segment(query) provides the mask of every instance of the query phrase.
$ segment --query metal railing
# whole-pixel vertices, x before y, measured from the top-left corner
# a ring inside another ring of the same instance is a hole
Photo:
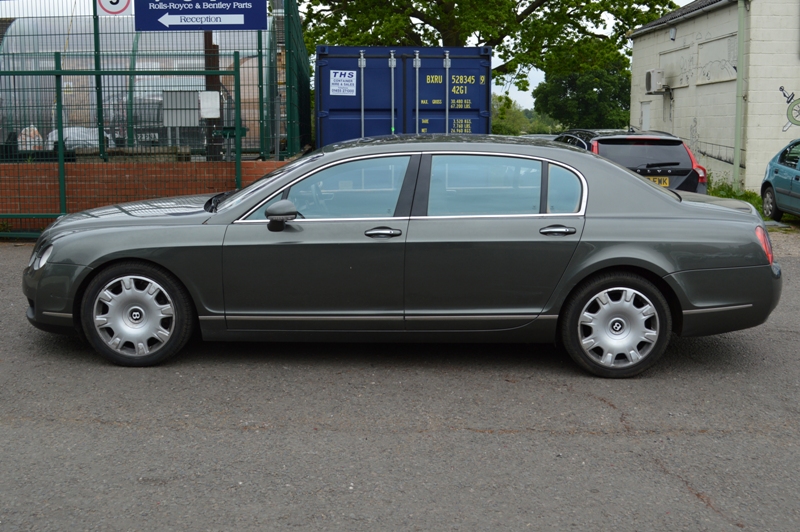
[[[308,57],[303,42],[296,2],[275,2],[266,31],[193,31],[135,32],[133,17],[96,17],[79,15],[23,16],[0,19],[0,236],[35,236],[51,219],[69,212],[113,203],[171,195],[221,191],[241,187],[269,169],[269,164],[293,156],[310,143],[310,97]]]

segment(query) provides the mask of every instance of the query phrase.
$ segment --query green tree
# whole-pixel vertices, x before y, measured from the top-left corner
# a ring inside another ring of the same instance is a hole
[[[606,56],[605,62],[571,70],[559,62],[559,67],[545,73],[545,81],[539,84],[533,91],[535,101],[534,108],[537,112],[545,114],[571,128],[624,128],[628,126],[630,113],[630,92],[631,76],[627,57],[617,51],[614,56]]]
[[[469,45],[493,46],[495,56],[502,62],[492,70],[496,80],[514,84],[521,90],[529,90],[527,76],[532,67],[547,71],[547,63],[556,54],[564,57],[577,41],[602,43],[602,46],[586,47],[577,61],[584,65],[603,62],[601,56],[609,49],[620,50],[628,43],[626,32],[655,19],[678,7],[669,0],[435,0],[309,0],[302,5],[305,42],[311,53],[317,44],[359,46],[434,46],[457,47]]]
[[[509,97],[505,95],[492,94],[492,107],[491,111],[492,121],[492,133],[504,135],[518,135],[528,132],[530,123],[520,105]]]
[[[533,134],[555,134],[565,129],[564,126],[554,119],[545,114],[537,112],[533,109],[524,109],[524,113],[529,122],[527,132]]]

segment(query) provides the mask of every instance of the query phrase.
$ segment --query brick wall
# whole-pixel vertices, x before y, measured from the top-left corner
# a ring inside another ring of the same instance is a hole
[[[235,189],[235,162],[114,162],[92,163],[78,162],[65,164],[65,178],[67,209],[69,213],[106,205],[159,197],[220,192]],[[0,163],[0,214],[56,213],[60,212],[58,168],[57,163]],[[274,161],[242,161],[242,187],[286,163]],[[0,219],[5,229],[13,231],[38,231],[50,223],[52,219],[13,219]]]

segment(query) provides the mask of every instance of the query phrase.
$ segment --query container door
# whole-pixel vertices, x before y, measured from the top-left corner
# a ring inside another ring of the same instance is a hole
[[[350,49],[350,53],[321,56],[316,67],[316,75],[320,78],[317,82],[316,106],[317,112],[317,141],[319,147],[336,142],[368,136],[389,135],[398,132],[402,91],[402,78],[400,69],[395,67],[394,104],[392,90],[392,72],[389,53],[364,51],[363,70],[359,64],[362,60],[360,52]],[[392,131],[392,114],[394,114],[396,131]]]
[[[420,69],[415,68],[414,56],[404,58],[405,90],[406,99],[405,103],[404,132],[410,134],[440,133],[463,134],[490,134],[490,62],[488,58],[450,56],[450,69],[445,68],[445,54],[441,51],[423,51],[420,55]]]

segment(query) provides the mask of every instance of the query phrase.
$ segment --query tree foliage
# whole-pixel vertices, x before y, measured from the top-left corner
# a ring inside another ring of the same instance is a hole
[[[492,94],[492,106],[491,110],[492,122],[492,133],[504,135],[515,135],[537,133],[553,133],[559,131],[564,128],[554,120],[546,116],[529,109],[522,109],[519,103],[504,95]]]
[[[546,114],[570,128],[625,128],[629,125],[631,76],[627,57],[617,52],[616,57],[610,56],[604,63],[577,70],[559,68],[545,74],[545,81],[539,84],[533,91],[535,102],[534,107],[537,112]]]
[[[527,75],[532,68],[548,71],[548,62],[557,56],[564,57],[576,42],[607,43],[601,46],[586,46],[583,55],[573,59],[583,65],[603,62],[603,56],[609,49],[620,50],[627,44],[626,32],[650,21],[677,7],[669,0],[415,0],[309,0],[302,5],[306,45],[311,53],[317,44],[356,46],[493,46],[495,56],[502,62],[494,68],[494,77],[516,84],[520,90],[528,90]]]

